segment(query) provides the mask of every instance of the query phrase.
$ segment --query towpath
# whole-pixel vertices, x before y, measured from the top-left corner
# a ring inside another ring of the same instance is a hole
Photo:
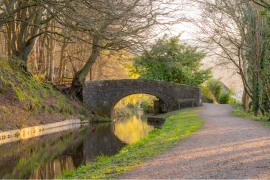
[[[270,128],[264,127],[257,122],[236,117],[231,114],[232,108],[230,105],[221,105],[205,104],[202,108],[201,116],[204,120],[204,127],[197,133],[180,142],[177,146],[169,150],[165,153],[154,158],[142,164],[126,174],[119,177],[121,179],[270,179]]]

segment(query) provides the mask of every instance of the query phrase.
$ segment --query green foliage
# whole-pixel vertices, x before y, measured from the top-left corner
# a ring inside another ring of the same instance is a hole
[[[269,23],[270,18],[269,9],[266,9],[259,14],[255,11],[251,12],[252,11],[245,12],[244,16],[245,16],[247,21],[249,25],[247,29],[247,33],[250,37],[247,47],[252,47],[245,55],[248,65],[248,81],[250,89],[252,96],[251,95],[252,101],[252,109],[254,114],[257,115],[266,114],[270,113],[270,53],[270,32]],[[243,23],[247,24],[246,22]]]
[[[86,119],[84,115],[81,115],[80,117],[80,121],[84,121]]]
[[[127,107],[130,109],[136,108],[135,107],[135,105],[130,103],[126,105],[128,106]]]
[[[153,101],[149,102],[150,101],[142,101],[141,104],[141,108],[145,111],[143,112],[149,113],[153,113],[154,111],[154,105]]]
[[[221,95],[223,86],[221,82],[220,81],[215,79],[212,79],[207,82],[207,86],[211,92],[214,96],[217,101]]]
[[[65,172],[62,178],[91,179],[101,179],[112,178],[128,170],[153,156],[157,155],[174,146],[180,141],[193,133],[201,127],[203,123],[199,116],[199,110],[194,108],[192,109],[186,109],[178,111],[173,112],[163,115],[169,117],[165,122],[164,126],[160,129],[155,129],[146,137],[137,142],[137,143],[125,146],[119,153],[111,157],[103,156],[97,159],[97,162],[89,165],[78,168],[75,172]]]
[[[83,107],[79,110],[79,112],[80,114],[85,116],[88,117],[89,116],[88,112],[89,113],[87,109]]]
[[[127,96],[119,101],[116,105],[115,108],[122,108],[126,106],[129,108],[135,108],[139,106],[142,100],[143,101],[148,101],[149,103],[155,101],[153,100],[157,100],[158,99],[154,96],[146,94],[134,94]]]
[[[51,84],[44,82],[44,80],[41,76],[36,79],[31,77],[27,74],[22,72],[20,66],[14,62],[14,58],[8,61],[0,60],[0,93],[6,93],[7,91],[14,92],[15,99],[23,104],[23,108],[27,111],[29,111],[33,113],[37,113],[41,111],[50,112],[59,112],[65,114],[70,114],[74,112],[74,108],[68,101],[65,96],[53,88]],[[57,102],[49,105],[43,104],[45,100],[51,97],[55,97],[53,98],[57,100]]]
[[[205,97],[214,101],[214,103],[218,103],[219,99],[221,95],[223,86],[221,82],[219,80],[215,79],[209,79],[204,86],[201,87],[202,91],[202,95]]]
[[[207,101],[211,101],[211,103],[213,103],[218,104],[216,103],[225,104],[229,104],[234,102],[231,92],[223,92],[223,84],[219,81],[221,80],[215,79],[209,79],[209,80],[201,87],[202,91],[203,98],[204,96]]]
[[[59,108],[59,112],[65,114],[71,114],[75,112],[74,107],[70,104],[69,103],[65,96],[61,95],[62,96],[57,96],[57,105]]]
[[[225,93],[221,94],[220,98],[219,99],[219,103],[222,104],[230,104],[232,97],[231,98],[231,93],[227,92],[229,93]]]
[[[151,46],[150,50],[145,50],[142,55],[134,59],[133,68],[129,71],[134,74],[139,74],[139,78],[143,79],[147,79],[160,80],[183,84],[194,86],[197,86],[201,84],[211,76],[211,69],[200,70],[201,65],[200,61],[205,57],[204,53],[200,52],[196,48],[180,43],[179,36],[169,38],[165,36],[158,40],[155,44]]]
[[[46,82],[47,81],[46,78],[46,73],[42,74],[35,74],[33,75],[34,79],[35,79],[40,82]]]
[[[235,105],[233,112],[234,115],[242,118],[249,119],[261,122],[264,126],[270,126],[270,114],[264,116],[262,115],[255,115],[253,111],[251,110],[247,110],[245,111],[241,104],[239,105]]]

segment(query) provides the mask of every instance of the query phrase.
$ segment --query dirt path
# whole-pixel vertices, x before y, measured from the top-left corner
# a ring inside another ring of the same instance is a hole
[[[201,117],[205,119],[205,125],[199,132],[179,143],[176,147],[171,149],[165,153],[143,164],[124,175],[119,177],[121,179],[179,179],[264,179],[270,179],[270,129],[264,127],[257,122],[238,118],[231,115],[232,107],[229,105],[220,105],[204,104]]]

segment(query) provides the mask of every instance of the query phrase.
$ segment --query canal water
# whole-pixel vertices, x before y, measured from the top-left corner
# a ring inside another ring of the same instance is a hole
[[[146,119],[141,110],[127,118],[116,118],[112,123],[88,124],[61,132],[25,139],[0,145],[0,179],[52,179],[60,176],[64,170],[72,171],[80,166],[90,164],[94,162],[98,156],[104,155],[109,156],[113,155],[120,151],[125,145],[134,143],[149,133],[154,127],[148,124]]]

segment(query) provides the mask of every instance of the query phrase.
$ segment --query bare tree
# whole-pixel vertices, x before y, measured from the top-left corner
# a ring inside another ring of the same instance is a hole
[[[131,54],[124,50],[116,51],[110,50],[104,50],[99,57],[92,67],[91,71],[91,78],[90,80],[118,79],[129,78],[129,72],[127,67],[132,64],[132,60],[131,60],[134,55]]]
[[[251,98],[254,105],[256,99],[260,98],[261,94],[257,89],[260,84],[254,84],[254,82],[259,82],[260,77],[259,69],[262,59],[266,41],[269,41],[266,37],[267,28],[265,18],[260,15],[260,10],[250,2],[244,1],[238,1],[230,0],[226,1],[216,0],[212,1],[204,0],[199,2],[202,8],[202,22],[194,22],[201,31],[203,35],[199,37],[199,40],[205,44],[210,53],[217,57],[217,64],[225,66],[223,65],[233,64],[237,72],[241,77],[243,83],[244,89],[242,101],[246,109],[248,107]]]
[[[241,77],[243,83],[244,89],[243,100],[242,100],[246,108],[248,105],[248,100],[252,95],[251,88],[248,82],[248,72],[247,74],[248,63],[245,57],[245,50],[246,26],[243,22],[244,15],[243,13],[249,4],[241,2],[236,2],[231,0],[227,1],[221,1],[217,0],[213,1],[203,0],[205,1],[199,1],[202,11],[201,22],[196,21],[195,23],[200,30],[203,35],[199,37],[200,41],[207,45],[208,52],[218,58],[217,59],[216,63],[224,66],[232,63]]]
[[[162,26],[171,24],[177,21],[177,17],[173,20],[171,16],[179,9],[179,5],[171,1],[155,0],[121,0],[117,1],[113,0],[103,1],[104,0],[96,1],[87,0],[85,1],[75,1],[70,4],[71,8],[68,9],[72,12],[66,11],[63,19],[58,19],[59,23],[77,32],[80,32],[87,36],[91,37],[91,53],[86,63],[75,75],[69,93],[73,96],[82,90],[81,88],[89,71],[99,56],[101,51],[105,49],[110,50],[110,49],[117,50],[125,48],[138,48],[144,42],[151,37],[152,37],[158,32],[151,31],[154,26]]]
[[[47,35],[53,35],[51,34],[62,35],[54,28],[48,28],[48,24],[52,20],[57,18],[61,18],[62,13],[71,1],[46,0],[2,0],[0,3],[0,27],[5,27],[7,32],[7,47],[8,55],[17,57],[23,61],[22,68],[23,66],[24,71],[27,71],[27,62],[28,58],[34,47],[37,37],[44,35],[43,37],[46,38]],[[45,45],[45,39],[43,40],[43,45]]]

